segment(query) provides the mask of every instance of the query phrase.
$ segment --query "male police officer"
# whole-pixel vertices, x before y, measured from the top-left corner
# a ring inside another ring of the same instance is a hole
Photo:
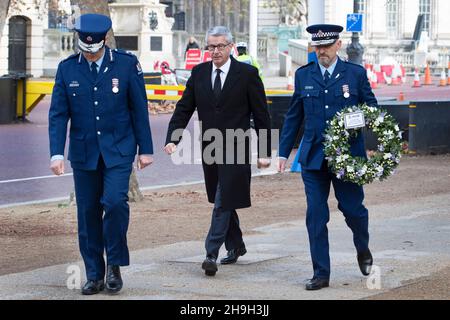
[[[337,53],[341,46],[339,35],[343,28],[337,25],[310,25],[306,30],[312,34],[312,46],[314,46],[319,63],[312,62],[298,69],[295,78],[295,90],[289,110],[286,116],[280,141],[278,171],[283,172],[301,124],[305,119],[305,129],[299,158],[302,168],[302,174],[307,200],[307,210],[306,223],[309,236],[311,254],[314,272],[313,278],[306,283],[306,290],[316,290],[329,286],[330,265],[327,223],[329,219],[329,210],[327,202],[331,183],[333,184],[339,208],[343,213],[347,224],[353,232],[353,238],[357,253],[357,258],[361,272],[365,275],[371,274],[372,257],[368,245],[369,240],[368,227],[368,212],[363,203],[363,187],[337,179],[335,175],[329,171],[326,159],[324,159],[323,133],[331,118],[344,107],[364,103],[376,105],[377,101],[372,92],[363,67],[339,59]],[[366,157],[363,138],[360,134],[357,138],[350,140],[352,156]]]
[[[70,120],[70,142],[68,155],[73,171],[78,213],[78,229],[80,250],[86,267],[87,282],[82,289],[82,293],[88,295],[104,290],[105,264],[103,255],[105,250],[107,262],[106,289],[113,293],[120,291],[123,285],[119,266],[129,265],[129,255],[126,235],[129,222],[128,190],[131,171],[137,148],[139,146],[138,167],[143,168],[152,163],[153,148],[148,114],[146,94],[142,70],[136,57],[123,51],[112,50],[105,45],[106,35],[111,26],[110,18],[102,15],[94,14],[84,14],[77,19],[75,28],[79,36],[78,46],[81,52],[71,56],[60,63],[56,77],[49,114],[49,130],[51,161],[51,169],[57,176],[64,173],[64,153],[68,120]]]

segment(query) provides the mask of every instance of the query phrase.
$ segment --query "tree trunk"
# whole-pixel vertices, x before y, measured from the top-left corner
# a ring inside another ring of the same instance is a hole
[[[75,6],[79,8],[79,11],[75,11],[82,14],[89,13],[96,13],[105,15],[110,17],[110,14],[108,5],[108,1],[100,0],[102,1],[96,0],[70,0],[72,6]],[[108,33],[108,38],[106,44],[111,48],[116,48],[116,42],[115,42],[113,30],[111,29]]]
[[[89,13],[96,13],[105,15],[110,16],[109,8],[107,1],[93,0],[71,0],[71,6],[78,6],[80,14]],[[128,194],[130,202],[137,202],[143,200],[143,196],[139,188],[139,184],[136,175],[134,167],[132,173],[130,177],[129,188],[129,192]],[[115,48],[116,46],[114,35],[112,30],[109,30],[107,44],[111,48]]]
[[[5,25],[6,20],[9,6],[10,4],[10,0],[6,0],[4,1],[0,1],[0,42],[3,33],[3,29]]]

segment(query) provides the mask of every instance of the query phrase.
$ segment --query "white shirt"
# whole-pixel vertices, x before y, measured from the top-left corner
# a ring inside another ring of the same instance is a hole
[[[223,88],[223,86],[230,68],[231,64],[231,58],[229,58],[225,64],[219,68],[217,68],[212,62],[212,69],[211,78],[212,88],[214,88],[214,84],[216,76],[216,70],[219,69],[221,70],[220,76],[221,82],[221,88]]]
[[[105,56],[106,48],[103,53],[102,57],[95,61],[95,62],[97,66],[97,74],[101,73],[100,72],[100,69]],[[87,61],[89,65],[89,69],[91,70],[91,66],[93,62],[91,61]]]
[[[338,61],[339,57],[338,56],[332,65],[331,65],[327,68],[319,63],[319,65],[321,72],[321,73],[324,78],[325,71],[328,70],[330,78],[333,73]]]

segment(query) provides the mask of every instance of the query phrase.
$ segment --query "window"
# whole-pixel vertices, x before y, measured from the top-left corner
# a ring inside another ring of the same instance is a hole
[[[138,37],[136,36],[115,36],[116,43],[116,47],[127,51],[138,51]]]
[[[166,17],[173,17],[173,1],[160,1],[160,4],[168,5],[167,6],[165,9],[165,13]]]
[[[397,36],[398,16],[398,0],[388,0],[386,4],[386,10],[387,18],[386,16],[387,26],[387,33],[389,37],[394,38]]]
[[[423,14],[424,15],[423,22],[423,30],[428,32],[429,35],[430,27],[431,7],[431,0],[419,0],[419,14]]]
[[[150,37],[150,51],[162,51],[162,37],[158,36],[154,36]]]

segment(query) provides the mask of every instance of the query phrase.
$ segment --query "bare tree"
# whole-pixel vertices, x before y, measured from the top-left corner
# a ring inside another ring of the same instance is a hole
[[[287,25],[298,25],[302,23],[306,23],[307,9],[307,0],[266,0],[265,5],[267,7],[273,8],[278,10],[279,14],[280,14],[281,22]]]
[[[10,0],[6,0],[4,1],[0,1],[0,41],[2,36],[4,26],[5,26],[6,19],[10,3]]]

